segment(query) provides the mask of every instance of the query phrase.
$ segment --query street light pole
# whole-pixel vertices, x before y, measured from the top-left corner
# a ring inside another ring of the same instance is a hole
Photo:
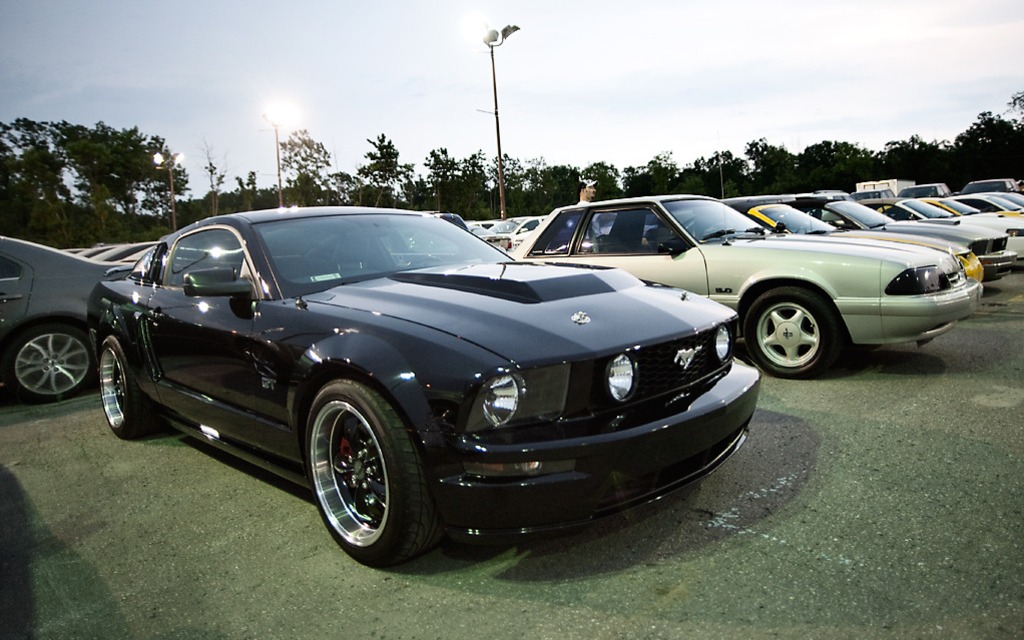
[[[274,128],[275,137],[276,167],[279,207],[283,209],[283,193],[281,169],[281,148],[279,134],[279,130],[281,126],[290,126],[296,120],[296,112],[292,105],[284,103],[277,103],[269,107],[267,111],[263,113],[262,117]]]
[[[503,221],[507,217],[503,163],[503,156],[501,146],[500,128],[494,48],[501,45],[513,33],[519,30],[518,26],[508,25],[499,32],[495,30],[488,30],[483,39],[484,43],[489,46],[492,70],[492,82],[494,102],[494,111],[497,145],[497,164],[500,216]]]
[[[281,173],[280,148],[279,135],[279,125],[275,122],[273,125],[275,133],[276,166],[277,170],[277,181],[279,201],[279,208],[283,208],[283,195]]]
[[[162,153],[158,152],[153,155],[153,162],[157,169],[166,168],[168,172],[169,180],[170,198],[171,220],[172,231],[176,231],[177,227],[176,222],[176,211],[174,185],[173,173],[175,166],[181,163],[184,159],[184,155],[180,153],[175,154],[171,153],[169,158],[165,159]]]

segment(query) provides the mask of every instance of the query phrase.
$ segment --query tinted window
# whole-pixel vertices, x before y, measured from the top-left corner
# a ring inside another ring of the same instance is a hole
[[[285,296],[303,295],[341,284],[390,275],[396,272],[421,268],[474,263],[496,263],[508,260],[507,254],[456,226],[431,216],[405,215],[354,214],[296,218],[283,218],[257,225],[253,228],[261,238]]]
[[[642,208],[597,212],[589,220],[579,249],[579,253],[608,254],[634,254],[657,253],[660,245],[664,247],[677,237],[674,233],[657,215],[652,209]]]
[[[2,256],[0,256],[0,279],[16,279],[20,277],[22,272],[22,268],[21,265],[13,261]]]
[[[233,232],[223,229],[210,229],[196,232],[180,239],[173,248],[168,260],[164,283],[171,286],[182,286],[186,272],[194,270],[218,267],[231,267],[241,274],[244,261],[244,254],[240,242]]]
[[[584,211],[583,209],[572,209],[560,212],[557,216],[545,229],[537,240],[530,252],[530,255],[563,255],[568,254],[571,243]]]

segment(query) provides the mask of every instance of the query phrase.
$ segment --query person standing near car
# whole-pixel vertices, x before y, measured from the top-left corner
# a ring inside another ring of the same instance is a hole
[[[582,177],[580,177],[578,185],[578,196],[579,200],[578,204],[586,204],[593,201],[594,197],[596,194],[596,180],[588,180]]]

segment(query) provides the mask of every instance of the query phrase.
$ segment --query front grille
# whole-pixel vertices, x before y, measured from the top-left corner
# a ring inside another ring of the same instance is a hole
[[[657,345],[637,349],[635,353],[638,375],[638,384],[637,395],[639,399],[655,396],[673,390],[684,389],[717,369],[720,365],[715,354],[714,331]],[[685,359],[689,359],[689,366],[684,366]]]
[[[972,252],[979,256],[1005,251],[1007,246],[1008,237],[995,238],[975,241],[970,246]]]
[[[687,337],[659,344],[634,347],[630,351],[637,364],[637,389],[629,402],[638,402],[672,392],[682,392],[707,379],[727,366],[718,360],[715,351],[716,328]],[[611,358],[596,363],[592,388],[594,394],[591,404],[593,410],[617,405],[608,395],[604,369]]]

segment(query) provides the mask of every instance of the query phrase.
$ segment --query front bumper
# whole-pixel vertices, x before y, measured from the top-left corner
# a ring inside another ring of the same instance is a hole
[[[979,307],[983,286],[973,279],[966,279],[966,283],[954,290],[935,294],[904,296],[888,296],[873,302],[865,299],[847,300],[836,300],[854,344],[889,344],[909,342],[927,342],[954,328],[957,322],[971,315]]]
[[[434,488],[434,497],[450,537],[465,542],[506,542],[528,534],[580,528],[597,519],[655,499],[708,475],[740,448],[746,438],[748,424],[755,409],[759,390],[759,372],[736,361],[729,372],[693,400],[665,400],[668,411],[659,419],[619,431],[610,431],[571,439],[486,445],[466,439],[455,439],[448,444],[455,450],[455,458],[470,463],[553,463],[555,468],[569,464],[572,468],[534,477],[483,477],[462,472],[439,478]]]
[[[1018,254],[1013,251],[1005,250],[995,253],[982,255],[978,256],[979,261],[981,262],[984,270],[984,281],[989,282],[1000,278],[1010,273],[1011,269],[1017,262],[1018,258]]]

